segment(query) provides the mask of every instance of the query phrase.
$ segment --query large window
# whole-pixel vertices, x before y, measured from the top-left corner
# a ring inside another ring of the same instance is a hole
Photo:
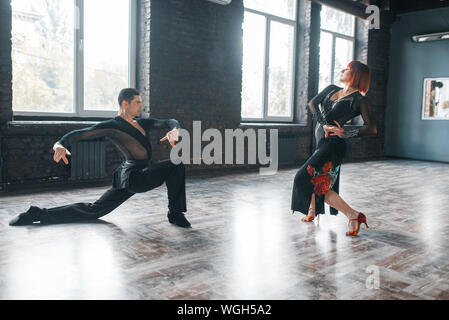
[[[322,5],[321,16],[320,48],[319,85],[319,92],[331,83],[342,86],[339,80],[342,69],[346,68],[348,63],[353,60],[354,52],[355,17],[351,15],[335,9]]]
[[[13,73],[13,110],[16,115],[85,116],[110,116],[117,113],[118,108],[117,97],[120,90],[125,87],[135,87],[135,58],[134,49],[135,45],[134,34],[135,0],[12,0],[12,51]]]
[[[243,47],[243,71],[242,94],[242,119],[247,120],[276,121],[293,121],[294,76],[296,18],[296,0],[244,0]]]

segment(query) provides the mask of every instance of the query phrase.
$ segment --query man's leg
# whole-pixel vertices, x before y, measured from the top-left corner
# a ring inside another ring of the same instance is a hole
[[[171,212],[187,212],[186,205],[185,177],[185,168],[183,164],[174,165],[171,161],[168,161],[162,164],[165,166],[168,166],[171,170],[167,177],[165,181],[166,182],[168,198],[168,207]]]
[[[151,167],[132,173],[130,177],[129,190],[132,192],[143,192],[151,190],[161,185],[165,182],[167,187],[169,212],[168,217],[169,221],[183,227],[189,227],[190,224],[182,213],[187,211],[186,206],[185,179],[185,168],[182,163],[177,165],[174,164],[169,160],[155,164]]]
[[[121,190],[110,188],[96,201],[93,203],[78,203],[57,207],[47,209],[45,208],[31,207],[27,212],[23,213],[11,220],[10,225],[24,225],[33,223],[35,221],[39,221],[43,224],[64,223],[75,222],[80,221],[97,219],[109,213],[133,195],[134,194],[121,188]]]

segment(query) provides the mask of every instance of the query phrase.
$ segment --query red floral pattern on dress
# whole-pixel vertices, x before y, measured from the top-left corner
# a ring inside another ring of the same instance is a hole
[[[307,166],[307,171],[309,175],[313,176],[315,171],[313,167],[310,165]]]
[[[323,195],[327,193],[332,187],[338,178],[338,174],[340,169],[340,164],[335,167],[332,161],[327,161],[322,167],[322,171],[317,170],[309,164],[306,169],[308,174],[312,177],[311,181],[314,186],[314,193],[318,195]]]
[[[326,172],[330,172],[330,171],[333,167],[333,165],[331,161],[328,162],[323,165],[322,171],[328,173]]]
[[[330,181],[328,174],[321,174],[312,178],[312,182],[314,185],[314,192],[319,195],[323,195],[327,193],[329,190],[331,182]]]

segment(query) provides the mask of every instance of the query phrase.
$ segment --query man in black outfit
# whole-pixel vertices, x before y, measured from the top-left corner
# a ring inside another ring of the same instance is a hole
[[[75,141],[92,139],[104,136],[108,137],[118,148],[122,153],[126,160],[114,171],[112,187],[105,192],[95,203],[77,203],[48,209],[31,206],[29,210],[18,215],[9,222],[13,226],[31,224],[38,221],[42,224],[63,223],[97,219],[109,213],[136,193],[146,192],[166,183],[168,195],[168,219],[170,223],[186,228],[191,227],[184,215],[186,211],[185,180],[185,168],[182,163],[175,165],[170,160],[154,163],[151,160],[152,151],[150,141],[150,130],[166,128],[172,129],[160,141],[167,141],[173,146],[178,139],[179,129],[179,123],[174,119],[167,120],[136,118],[140,116],[142,109],[142,101],[139,92],[133,88],[126,88],[121,90],[118,99],[120,107],[118,116],[113,119],[107,120],[85,129],[71,131],[62,137],[54,146],[54,161],[58,162],[62,159],[68,165],[67,155],[71,152],[67,149]]]

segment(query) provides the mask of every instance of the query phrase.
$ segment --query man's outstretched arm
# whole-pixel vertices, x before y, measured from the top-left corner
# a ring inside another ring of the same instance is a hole
[[[175,144],[175,142],[179,140],[179,130],[178,130],[180,127],[179,122],[175,119],[171,119],[163,120],[152,118],[148,118],[150,119],[143,119],[144,123],[148,130],[161,129],[165,128],[170,129],[172,129],[168,132],[166,134],[162,139],[160,139],[161,142],[167,140],[173,148]]]
[[[143,121],[144,126],[146,126],[147,130],[152,130],[167,129],[171,129],[171,130],[180,128],[180,126],[179,122],[175,119],[168,119],[164,120],[153,118],[149,118],[147,119],[142,119]]]
[[[54,144],[53,148],[54,152],[53,158],[55,162],[59,162],[62,158],[66,165],[69,163],[66,156],[71,154],[67,148],[72,145],[75,141],[82,140],[87,140],[97,138],[106,135],[108,125],[104,122],[95,125],[91,127],[78,130],[74,130],[66,134]]]

